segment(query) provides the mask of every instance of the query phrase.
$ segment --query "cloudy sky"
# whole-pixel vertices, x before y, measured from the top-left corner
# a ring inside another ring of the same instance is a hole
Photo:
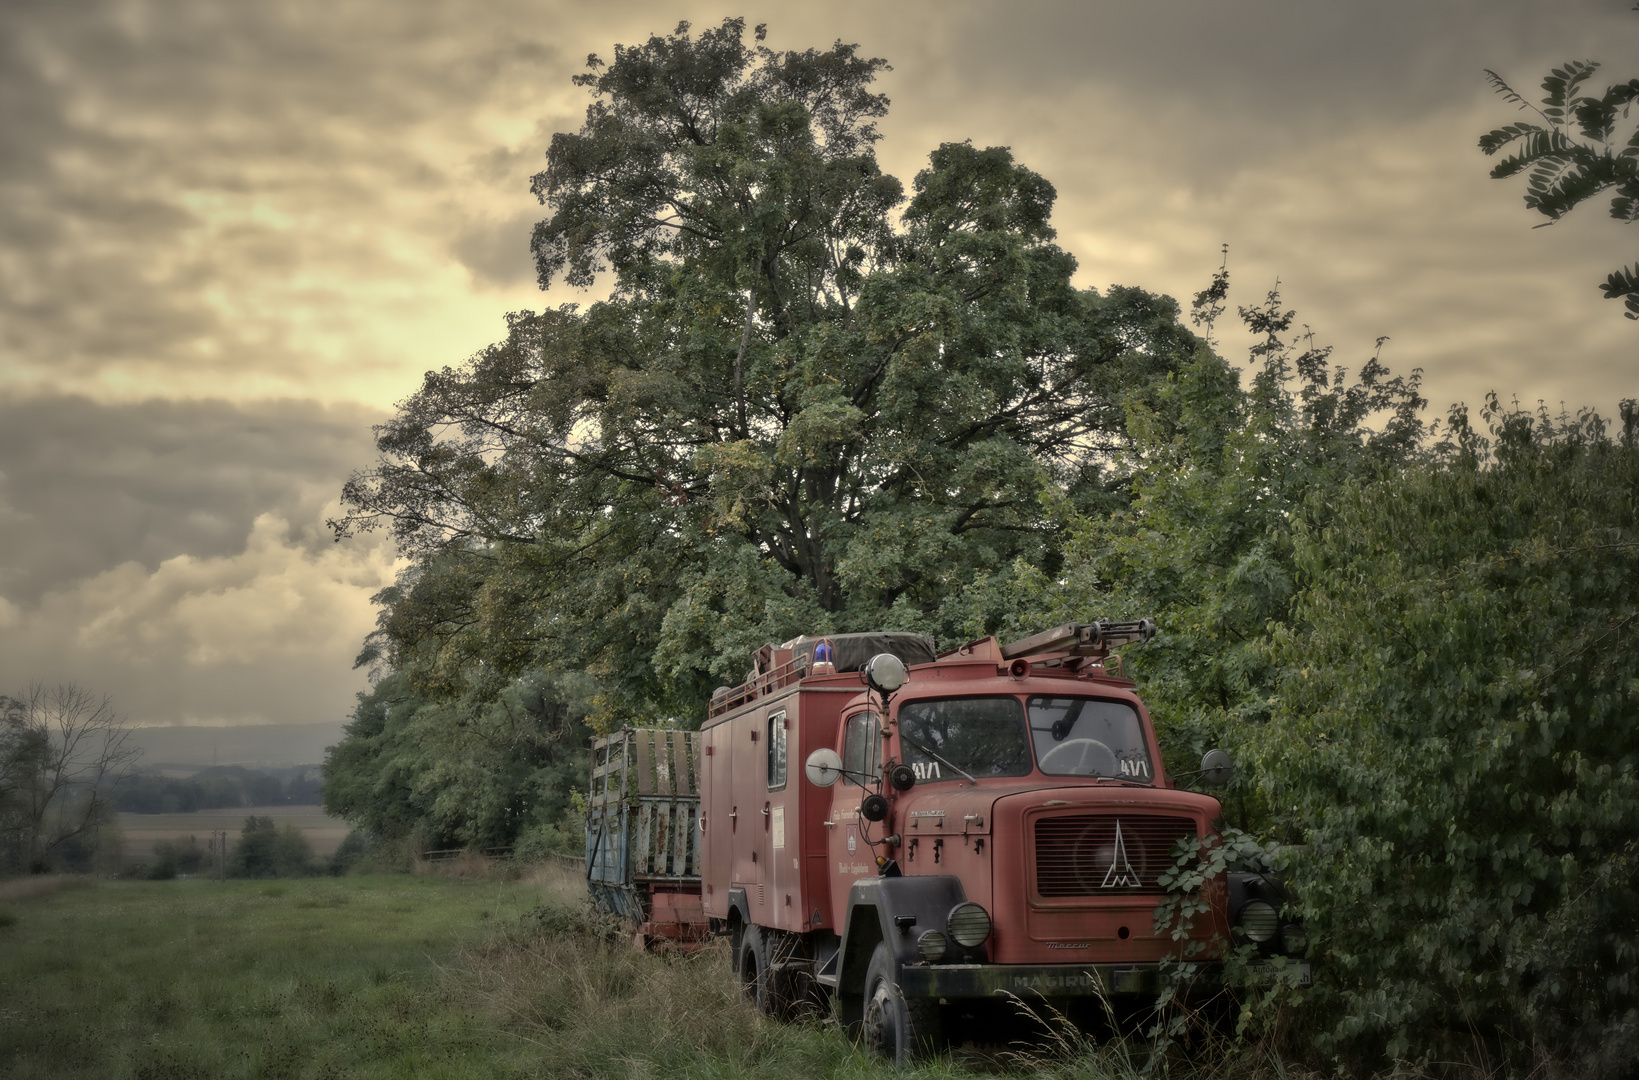
[[[1131,284],[1182,297],[1204,286],[1228,243],[1235,301],[1253,303],[1274,283],[1339,359],[1358,364],[1385,334],[1384,361],[1397,371],[1422,366],[1435,413],[1488,392],[1607,412],[1634,393],[1639,329],[1594,287],[1612,269],[1637,257],[1635,233],[1588,206],[1554,227],[1534,230],[1518,184],[1488,180],[1476,136],[1515,115],[1484,83],[1486,67],[1533,91],[1548,67],[1571,58],[1605,59],[1612,80],[1639,74],[1639,18],[1628,0],[1043,0],[739,5],[521,0],[456,5],[405,0],[4,0],[0,31],[0,691],[69,678],[110,694],[138,724],[338,723],[364,681],[350,664],[374,617],[368,598],[392,577],[394,553],[380,542],[332,543],[323,524],[348,473],[371,462],[370,428],[433,367],[457,362],[502,334],[504,312],[586,297],[535,289],[526,238],[542,212],[527,190],[552,132],[578,127],[588,98],[569,82],[591,52],[734,14],[770,24],[770,45],[799,49],[846,39],[893,64],[880,86],[894,101],[878,154],[906,182],[943,140],[1005,145],[1059,189],[1056,224],[1087,285]]]

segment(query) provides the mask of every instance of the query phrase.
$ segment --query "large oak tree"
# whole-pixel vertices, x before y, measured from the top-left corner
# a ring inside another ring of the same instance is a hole
[[[541,284],[610,282],[605,301],[509,316],[506,338],[459,365],[432,373],[378,433],[379,465],[348,482],[338,535],[389,525],[414,568],[386,593],[376,649],[434,696],[486,693],[529,667],[588,671],[601,681],[597,723],[652,715],[695,716],[714,685],[741,677],[749,648],[801,632],[896,627],[951,637],[984,633],[995,620],[985,605],[1020,567],[1055,568],[1067,511],[1094,512],[1123,498],[1107,456],[1124,443],[1123,412],[1205,347],[1179,323],[1173,301],[1130,288],[1098,292],[1071,284],[1076,261],[1053,242],[1054,187],[1000,148],[941,145],[910,191],[879,169],[873,150],[888,100],[871,88],[884,63],[839,42],[825,51],[775,52],[733,19],[694,37],[688,26],[590,62],[578,81],[594,96],[581,131],[556,135],[534,189],[551,213],[532,236]]]

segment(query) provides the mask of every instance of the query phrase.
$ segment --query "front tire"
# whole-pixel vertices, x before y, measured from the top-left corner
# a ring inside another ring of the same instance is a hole
[[[873,954],[865,980],[863,1027],[863,1040],[868,1053],[899,1065],[911,1064],[921,1054],[937,1052],[942,1039],[942,1027],[938,1001],[931,999],[906,997],[897,982],[892,954],[887,943],[879,943]]]

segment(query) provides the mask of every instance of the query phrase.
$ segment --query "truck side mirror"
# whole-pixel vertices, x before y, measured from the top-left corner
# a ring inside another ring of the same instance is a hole
[[[812,752],[805,761],[805,774],[811,784],[823,788],[832,786],[841,778],[843,770],[843,762],[840,756],[834,749],[823,747]]]
[[[1209,751],[1203,756],[1200,775],[1202,782],[1211,786],[1220,787],[1226,785],[1232,777],[1234,772],[1233,760],[1225,750],[1215,748]]]

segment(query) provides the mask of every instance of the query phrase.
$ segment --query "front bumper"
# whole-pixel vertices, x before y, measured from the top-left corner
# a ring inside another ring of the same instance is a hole
[[[1144,995],[1155,996],[1163,983],[1158,964],[1119,964],[1041,965],[987,964],[912,964],[902,968],[900,982],[905,996],[955,998],[988,998],[1000,993],[1049,997],[1082,997]],[[1217,985],[1217,968],[1205,969],[1199,979]]]
[[[1122,964],[1040,965],[982,964],[910,964],[901,968],[900,985],[906,997],[987,998],[1003,993],[1019,996],[1034,995],[1045,997],[1099,997],[1156,996],[1161,990],[1164,978],[1159,964]],[[1190,991],[1215,991],[1223,984],[1219,965],[1203,965],[1190,983]],[[1293,962],[1301,971],[1301,985],[1310,985],[1309,963]]]

